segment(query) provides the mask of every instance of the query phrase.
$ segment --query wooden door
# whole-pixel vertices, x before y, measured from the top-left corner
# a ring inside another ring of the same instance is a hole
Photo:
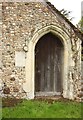
[[[53,33],[49,33],[45,35],[38,41],[37,45],[36,43],[35,52],[35,92],[61,92],[62,90],[62,71],[63,55],[63,46],[59,38],[52,34]]]

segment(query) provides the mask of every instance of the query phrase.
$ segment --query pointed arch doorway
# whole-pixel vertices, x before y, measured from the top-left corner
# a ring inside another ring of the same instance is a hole
[[[42,37],[40,38],[35,47],[35,93],[36,97],[38,95],[40,96],[45,95],[49,96],[50,95],[61,95],[63,88],[63,76],[62,78],[63,72],[63,56],[64,56],[63,54],[64,48],[62,43],[60,39],[56,36],[51,33],[48,33],[46,34]]]

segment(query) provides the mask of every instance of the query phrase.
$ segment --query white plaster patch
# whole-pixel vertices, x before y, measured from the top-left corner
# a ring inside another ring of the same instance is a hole
[[[16,51],[15,54],[15,66],[20,67],[24,67],[25,65],[25,52],[20,52]]]

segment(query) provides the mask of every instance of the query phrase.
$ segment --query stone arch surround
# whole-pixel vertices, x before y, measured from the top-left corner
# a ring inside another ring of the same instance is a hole
[[[36,44],[41,37],[50,32],[59,37],[59,38],[62,42],[64,46],[64,58],[63,65],[64,63],[63,67],[64,65],[63,70],[63,92],[62,94],[64,98],[73,99],[73,86],[68,84],[68,68],[70,65],[69,59],[71,61],[69,58],[70,58],[71,50],[71,44],[69,35],[63,30],[59,27],[52,25],[49,26],[47,26],[37,31],[33,36],[31,40],[28,45],[28,51],[26,55],[26,80],[24,84],[23,83],[23,88],[26,93],[27,93],[27,97],[25,98],[30,99],[34,99],[34,90],[35,86],[34,83],[35,79],[34,81],[35,77],[35,48]],[[68,90],[69,86],[71,89],[71,91]]]

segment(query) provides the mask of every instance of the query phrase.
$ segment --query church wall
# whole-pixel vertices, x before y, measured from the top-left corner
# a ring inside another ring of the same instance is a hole
[[[23,89],[23,86],[26,82],[26,63],[28,60],[27,55],[30,48],[29,43],[31,43],[32,40],[36,33],[38,33],[38,37],[40,36],[38,32],[40,30],[47,26],[56,26],[56,27],[58,30],[58,32],[60,28],[60,33],[64,36],[64,31],[68,37],[64,37],[65,38],[64,42],[66,42],[68,49],[68,67],[65,66],[67,73],[65,77],[67,78],[66,81],[65,90],[67,90],[67,92],[64,92],[64,97],[72,99],[79,99],[80,93],[80,89],[81,85],[80,80],[81,57],[81,48],[80,46],[81,42],[74,31],[67,22],[60,17],[59,15],[52,13],[45,4],[41,3],[32,3],[34,2],[26,3],[15,3],[11,2],[11,3],[4,2],[2,5],[2,37],[1,42],[2,46],[0,55],[2,60],[1,62],[0,60],[0,69],[2,76],[1,82],[2,84],[2,91],[1,95],[5,97],[8,96],[10,96],[18,98],[26,98],[28,93],[26,93],[27,91]],[[27,70],[31,70],[31,66],[27,66]],[[52,28],[50,27],[48,27],[46,31],[42,32],[44,33],[50,29]],[[36,42],[33,39],[34,43]],[[61,29],[62,31],[63,33],[61,33]],[[65,59],[64,62],[66,62]]]

